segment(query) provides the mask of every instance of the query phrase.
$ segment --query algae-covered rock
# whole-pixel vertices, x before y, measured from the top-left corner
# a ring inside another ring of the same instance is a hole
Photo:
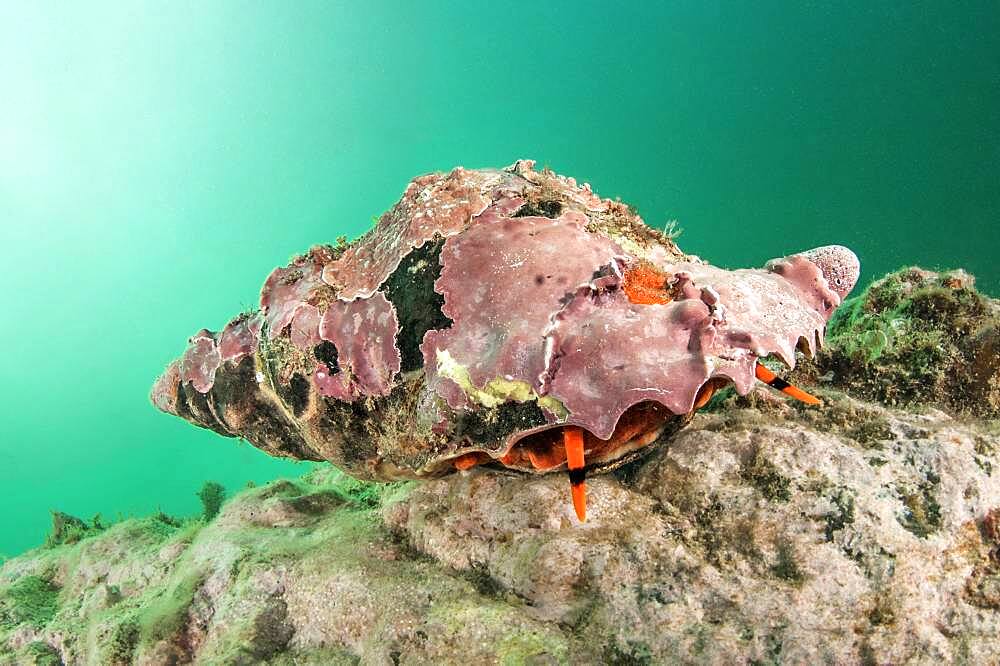
[[[1000,415],[1000,301],[986,297],[975,289],[973,277],[962,270],[937,273],[913,267],[890,274],[872,284],[860,295],[846,301],[831,320],[826,347],[813,363],[806,362],[799,369],[796,378],[822,378],[858,397],[865,397],[891,404],[929,403],[952,411],[996,418]]]
[[[231,501],[209,525],[198,519],[174,526],[155,519],[128,520],[79,543],[34,551],[5,563],[0,572],[0,663],[39,663],[50,652],[54,663],[149,664],[203,663],[220,664],[325,664],[386,663],[455,663],[461,654],[475,663],[520,663],[548,655],[555,662],[567,660],[569,640],[558,627],[533,618],[520,600],[482,592],[474,579],[423,556],[383,526],[375,509],[382,493],[406,491],[394,486],[366,487],[326,471],[300,479],[280,481],[245,491]]]
[[[380,486],[357,482],[330,468],[245,490],[226,503],[213,521],[154,518],[124,521],[75,543],[39,549],[8,561],[0,570],[0,663],[109,663],[342,664],[363,663],[901,663],[909,662],[985,663],[1000,650],[1000,485],[997,422],[955,419],[940,410],[907,411],[876,405],[828,389],[821,411],[759,396],[727,399],[696,419],[660,453],[591,481],[591,519],[581,526],[564,500],[562,479],[473,470],[438,480]]]
[[[955,421],[941,412],[919,415],[869,405],[830,393],[825,417],[784,405],[733,409],[697,417],[693,428],[678,435],[663,455],[591,483],[593,518],[584,528],[572,530],[569,512],[558,504],[558,482],[469,474],[458,482],[434,481],[418,486],[406,501],[384,508],[386,519],[423,551],[454,568],[487,572],[500,587],[528,600],[534,615],[556,622],[610,650],[655,663],[775,661],[781,663],[899,663],[932,655],[947,661],[966,655],[982,660],[1000,648],[1000,612],[982,612],[996,601],[997,538],[980,530],[991,508],[1000,505],[1000,479],[986,472],[976,443],[997,433]],[[885,437],[858,441],[849,422],[874,419],[886,425]]]
[[[359,482],[331,467],[242,491],[225,502],[216,516],[179,519],[160,514],[106,526],[58,515],[49,544],[0,565],[0,664],[326,664],[993,663],[1000,652],[1000,423],[996,419],[996,302],[976,293],[965,273],[935,274],[912,269],[880,280],[846,308],[816,363],[802,367],[797,378],[824,400],[820,409],[785,400],[768,388],[719,395],[690,425],[648,456],[589,481],[590,518],[581,525],[564,499],[564,479],[477,468],[429,481],[386,484]]]

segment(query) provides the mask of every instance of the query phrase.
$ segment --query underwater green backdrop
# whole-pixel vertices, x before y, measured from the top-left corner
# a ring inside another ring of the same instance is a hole
[[[0,4],[0,245],[3,282],[0,378],[0,553],[11,555],[43,541],[52,508],[83,516],[199,511],[198,488],[209,478],[231,489],[306,469],[156,412],[148,403],[149,384],[199,327],[221,328],[232,314],[254,304],[267,272],[312,244],[360,234],[399,197],[410,177],[429,171],[506,165],[523,156],[592,184],[597,193],[631,202],[652,226],[678,219],[683,249],[729,267],[760,264],[768,258],[827,243],[849,244],[863,259],[863,282],[903,264],[968,268],[986,292],[1000,294],[1000,9],[996,2],[874,3],[640,3],[612,10],[606,2],[468,2]]]

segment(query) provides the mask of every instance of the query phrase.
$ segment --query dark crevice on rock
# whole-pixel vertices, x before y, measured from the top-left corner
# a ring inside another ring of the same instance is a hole
[[[294,627],[289,619],[287,603],[279,596],[273,596],[263,611],[254,619],[254,634],[252,643],[247,646],[247,656],[252,657],[255,662],[265,661],[284,651],[294,634]]]
[[[841,488],[834,494],[830,498],[835,508],[825,516],[825,523],[824,534],[827,542],[833,541],[835,533],[843,529],[854,522],[855,518],[855,504],[853,494],[848,490]]]
[[[640,641],[627,640],[623,646],[612,640],[605,649],[602,655],[603,663],[609,666],[649,666],[653,664],[652,653],[648,645]]]
[[[475,561],[470,563],[470,567],[464,571],[465,577],[479,594],[486,597],[498,599],[504,599],[508,591],[502,582],[492,574],[487,563]]]
[[[445,239],[438,239],[426,243],[408,254],[382,286],[381,290],[394,307],[399,325],[397,343],[401,356],[401,372],[407,372],[423,367],[424,361],[420,346],[426,332],[450,327],[454,322],[443,313],[444,297],[434,290],[434,284],[440,275],[441,269],[439,258]]]

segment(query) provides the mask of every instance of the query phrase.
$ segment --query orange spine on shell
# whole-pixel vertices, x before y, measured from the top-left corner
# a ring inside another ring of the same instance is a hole
[[[567,463],[570,473],[573,505],[578,519],[582,522],[586,520],[586,489],[584,468],[585,464],[584,451],[584,439],[582,427],[568,426],[563,429],[563,435],[567,458]]]
[[[758,362],[755,368],[755,375],[759,380],[772,387],[802,402],[812,405],[818,405],[822,404],[820,400],[814,396],[790,384]]]

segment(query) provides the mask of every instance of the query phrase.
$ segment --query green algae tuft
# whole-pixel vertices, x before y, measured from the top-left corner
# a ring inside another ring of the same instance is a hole
[[[225,499],[225,490],[223,486],[217,482],[213,481],[206,481],[197,494],[197,495],[203,506],[203,517],[206,522],[211,520],[218,514]]]
[[[936,273],[912,266],[887,275],[841,306],[830,320],[826,347],[813,361],[805,360],[792,376],[792,381],[814,384],[822,380],[857,397],[877,400],[888,405],[934,404],[956,413],[995,418],[1000,416],[1000,304],[976,291],[974,277],[961,270]]]
[[[59,609],[59,588],[46,579],[35,575],[28,575],[19,579],[0,594],[0,625],[10,628],[23,623],[38,627],[43,627],[52,621]]]
[[[96,515],[90,523],[69,514],[57,511],[52,511],[52,524],[51,531],[46,539],[45,546],[50,548],[66,544],[73,544],[85,538],[101,532],[105,528],[101,523],[100,514]]]

